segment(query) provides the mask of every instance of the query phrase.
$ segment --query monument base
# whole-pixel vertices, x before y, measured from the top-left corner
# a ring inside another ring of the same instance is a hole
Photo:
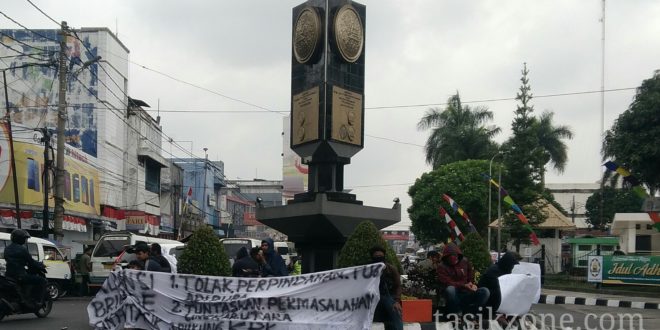
[[[382,208],[366,206],[357,203],[333,201],[326,193],[319,193],[305,201],[297,201],[288,205],[264,208],[257,206],[256,211],[256,217],[258,221],[287,235],[290,241],[294,242],[297,250],[302,259],[302,269],[304,273],[322,271],[337,268],[338,255],[347,238],[361,222],[367,220],[372,222],[379,230],[394,224],[401,220],[400,204],[395,204],[393,208]]]

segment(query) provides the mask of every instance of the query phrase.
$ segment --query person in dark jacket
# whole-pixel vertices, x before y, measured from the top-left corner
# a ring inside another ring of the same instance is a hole
[[[41,270],[46,273],[46,269],[43,263],[37,261],[32,258],[25,244],[30,236],[27,231],[20,229],[14,229],[10,236],[11,244],[4,249],[4,257],[6,261],[6,269],[5,276],[16,280],[21,285],[32,285],[30,295],[32,301],[28,303],[34,307],[41,305],[45,296],[46,282],[45,278],[34,274],[28,274],[25,267]]]
[[[400,277],[399,273],[396,267],[386,261],[385,256],[386,252],[384,248],[379,246],[375,246],[370,249],[371,259],[373,263],[385,263],[385,268],[381,275],[379,286],[380,297],[374,315],[374,321],[384,322],[385,330],[403,330],[402,316],[401,295],[402,291]]]
[[[151,251],[149,247],[146,243],[138,243],[135,247],[135,253],[138,260],[144,264],[144,270],[148,271],[161,272],[165,272],[157,260],[150,255]]]
[[[258,263],[250,255],[246,247],[241,247],[238,251],[236,255],[236,260],[232,266],[232,276],[239,277],[259,277],[261,273]]]
[[[442,254],[441,262],[437,269],[437,276],[440,286],[444,293],[446,298],[446,314],[457,314],[462,312],[465,314],[475,314],[479,311],[479,307],[483,307],[486,303],[489,296],[489,292],[487,288],[478,288],[474,283],[474,272],[473,267],[469,261],[463,257],[461,250],[457,245],[450,243],[444,247]]]
[[[167,272],[171,273],[172,272],[170,263],[169,262],[162,254],[162,247],[157,243],[152,243],[150,248],[151,252],[151,257],[158,262],[162,272]]]
[[[287,276],[288,273],[284,259],[275,251],[273,239],[267,238],[261,241],[261,248],[264,254],[265,260],[268,265],[272,270],[273,276]]]
[[[503,275],[510,274],[516,264],[518,264],[521,259],[519,254],[511,251],[504,254],[496,264],[490,266],[481,277],[478,284],[478,287],[488,289],[490,293],[489,298],[486,304],[492,311],[491,315],[495,315],[501,303],[501,292],[498,278]],[[486,314],[489,311],[485,310]]]

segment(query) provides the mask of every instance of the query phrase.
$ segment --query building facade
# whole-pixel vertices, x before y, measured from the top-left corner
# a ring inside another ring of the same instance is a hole
[[[286,241],[285,235],[257,221],[255,215],[255,207],[270,207],[282,205],[282,181],[256,179],[254,180],[227,180],[227,186],[221,190],[221,197],[226,206],[226,215],[230,220],[236,237],[246,237],[260,239],[270,237],[277,241]],[[258,206],[257,199],[260,199]]]

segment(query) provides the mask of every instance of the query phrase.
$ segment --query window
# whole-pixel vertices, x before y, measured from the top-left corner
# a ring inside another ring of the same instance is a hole
[[[646,227],[647,230],[652,230],[652,225],[651,224],[647,224]]]
[[[27,243],[27,247],[30,254],[35,260],[39,260],[39,256],[38,249],[37,245],[34,243]]]
[[[89,182],[89,197],[90,195],[89,201],[89,205],[94,206],[95,206],[94,186],[94,182],[93,179],[90,179]]]
[[[590,251],[592,250],[592,246],[590,245],[578,245],[578,251]]]
[[[40,191],[40,183],[39,166],[35,160],[31,158],[27,158],[27,183],[28,189],[34,190],[38,192]]]
[[[50,246],[43,246],[44,252],[44,259],[47,260],[54,261],[52,260],[59,261],[63,261],[64,259],[60,252],[54,247]]]
[[[581,259],[579,260],[578,261],[578,267],[586,267],[587,265],[588,260],[586,259]]]
[[[81,176],[82,200],[83,203],[89,205],[88,185],[88,181],[86,177],[85,176]]]
[[[635,226],[636,230],[640,230],[641,228],[640,224],[636,224]]]
[[[159,164],[148,159],[146,160],[145,175],[145,190],[155,193],[160,193],[160,175],[161,169]]]
[[[602,245],[601,248],[602,251],[612,251],[614,250],[614,246],[610,245]]]
[[[76,202],[80,202],[80,182],[79,175],[77,174],[73,174],[73,201]]]
[[[72,194],[71,181],[71,176],[69,172],[65,170],[64,173],[64,198],[67,200],[71,201]],[[53,182],[55,181],[50,181]]]

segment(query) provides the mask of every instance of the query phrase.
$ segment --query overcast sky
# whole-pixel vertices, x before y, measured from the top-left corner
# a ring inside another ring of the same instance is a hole
[[[346,169],[346,184],[368,206],[391,207],[393,197],[400,197],[404,211],[398,228],[409,225],[406,209],[410,204],[406,187],[430,168],[424,161],[423,147],[428,133],[416,130],[416,124],[431,104],[442,105],[451,94],[459,91],[463,102],[514,97],[520,84],[520,72],[525,61],[528,65],[532,92],[535,96],[600,90],[601,81],[601,0],[497,1],[406,1],[364,0],[367,10],[366,28],[365,147]],[[182,1],[147,0],[59,1],[33,0],[35,4],[57,21],[65,20],[72,27],[107,27],[118,34],[120,40],[129,48],[132,61],[213,91],[217,94],[189,86],[131,64],[128,94],[163,110],[242,110],[250,113],[161,113],[163,131],[177,140],[194,141],[194,153],[202,157],[207,146],[210,159],[224,161],[227,178],[280,180],[282,176],[281,146],[282,116],[217,95],[223,95],[275,111],[289,111],[292,8],[302,2],[298,0]],[[660,67],[660,2],[649,0],[609,0],[606,9],[605,89],[635,88]],[[547,183],[585,183],[597,181],[600,171],[600,93],[540,98],[532,99],[537,115],[546,110],[555,112],[555,123],[570,126],[576,135],[569,145],[569,158],[565,173],[549,172]],[[25,0],[3,0],[1,11],[30,28],[58,28]],[[494,123],[503,129],[497,139],[500,143],[508,137],[516,103],[510,100],[478,103],[494,111]],[[634,94],[633,89],[605,93],[605,125],[608,129],[615,118],[627,108]],[[20,28],[1,16],[1,28]]]

